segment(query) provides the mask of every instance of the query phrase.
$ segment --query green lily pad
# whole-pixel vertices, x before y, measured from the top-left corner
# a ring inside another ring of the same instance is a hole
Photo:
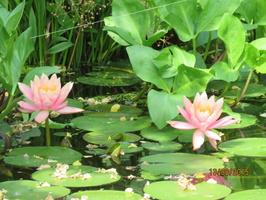
[[[224,199],[225,200],[234,200],[238,199],[245,200],[251,200],[249,199],[256,200],[264,200],[266,195],[266,189],[253,189],[251,190],[247,190],[234,193],[231,194]]]
[[[74,193],[67,197],[67,200],[71,200],[73,198],[80,198],[83,196],[87,196],[89,200],[108,200],[112,199],[127,200],[139,200],[143,197],[138,194],[132,192],[128,192],[111,190],[98,190],[96,191],[82,191]]]
[[[148,142],[141,144],[142,146],[143,147],[150,150],[159,151],[176,151],[181,149],[182,147],[183,146],[179,143],[172,141],[166,141],[164,142],[157,143],[149,142]]]
[[[118,112],[110,112],[113,105],[111,104],[97,104],[99,105],[94,105],[86,107],[85,109],[88,109],[83,112],[84,114],[85,115],[89,117],[108,118],[119,118],[124,117],[128,119],[126,120],[130,120],[131,117],[136,117],[141,114],[142,110],[138,108],[130,106],[120,105]]]
[[[152,180],[156,180],[164,178],[164,175],[162,174],[157,174],[150,172],[145,171],[141,171],[141,177],[145,179]]]
[[[235,155],[230,153],[224,152],[217,152],[210,154],[218,158],[223,158],[224,157],[231,158],[235,156]]]
[[[86,153],[96,155],[101,155],[106,153],[106,149],[97,149],[99,148],[95,149],[85,150]]]
[[[239,138],[241,139],[236,139],[224,142],[219,145],[219,149],[228,152],[232,154],[244,156],[257,157],[266,157],[266,138]]]
[[[49,182],[50,184],[63,186],[68,187],[85,187],[98,186],[106,184],[109,184],[117,181],[121,178],[119,175],[110,173],[100,173],[94,172],[98,169],[96,168],[88,166],[80,165],[78,166],[69,166],[69,168],[66,173],[68,177],[69,176],[79,173],[82,175],[86,174],[86,173],[90,174],[91,178],[89,178],[83,179],[83,176],[74,178],[69,177],[63,178],[58,178],[53,176],[54,172],[55,172],[55,168],[52,168],[44,169],[40,171],[36,171],[36,172],[32,174],[32,178],[36,180],[45,182]]]
[[[179,188],[178,182],[176,181],[158,181],[160,182],[155,182],[150,184],[150,185],[144,187],[144,192],[149,194],[154,198],[162,200],[180,200],[178,199],[187,200],[205,200],[203,199],[213,200],[222,198],[230,194],[231,193],[231,189],[224,185],[208,183],[204,182],[194,185],[196,187],[196,191],[183,190]]]
[[[156,126],[152,126],[141,130],[141,135],[145,138],[150,140],[161,141],[159,142],[168,141],[174,140],[177,136],[182,135],[182,133],[180,133],[180,131],[169,126],[167,126],[160,130]]]
[[[151,125],[147,118],[148,117],[141,117],[136,120],[132,121],[120,121],[120,119],[114,118],[92,118],[85,116],[81,116],[83,117],[78,117],[72,120],[71,122],[78,128],[90,131],[109,132],[129,132],[138,131],[148,127]]]
[[[88,142],[90,143],[104,145],[109,146],[116,142],[135,142],[140,140],[141,139],[138,135],[130,133],[121,133],[103,132],[90,132],[83,135],[83,139]]]
[[[41,185],[42,183],[36,181],[24,180],[14,180],[16,181],[11,181],[1,182],[0,185],[1,190],[6,190],[7,192],[4,197],[7,199],[26,200],[33,199],[37,200],[38,199],[45,199],[50,195],[55,199],[57,199],[65,196],[69,194],[70,193],[70,189],[60,186],[39,187],[37,187],[37,185]]]
[[[223,168],[223,162],[219,159],[211,156],[198,154],[180,153],[161,153],[163,154],[159,154],[142,157],[139,161],[144,162],[150,163],[147,165],[144,164],[140,166],[142,170],[152,172],[156,174],[179,174],[183,173],[188,174],[194,174],[198,172],[208,173],[210,172],[209,168]]]
[[[6,163],[14,165],[32,167],[38,167],[42,165],[49,165],[54,166],[58,163],[71,164],[76,161],[81,160],[82,156],[82,154],[69,148],[63,147],[24,147],[22,148],[17,148],[8,153],[4,160]]]
[[[78,82],[85,84],[87,84],[97,86],[106,86],[110,87],[115,86],[128,86],[133,85],[140,82],[141,81],[135,74],[131,73],[124,72],[118,71],[106,71],[102,72],[93,72],[86,74],[89,76],[85,77],[86,76],[77,78]]]

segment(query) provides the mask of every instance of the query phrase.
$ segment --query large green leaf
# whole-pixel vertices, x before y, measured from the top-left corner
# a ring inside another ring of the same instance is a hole
[[[187,190],[181,189],[178,182],[176,181],[158,181],[160,182],[155,182],[149,185],[144,187],[144,192],[150,194],[152,198],[163,200],[180,200],[178,199],[187,200],[211,200],[220,199],[230,194],[231,193],[231,189],[226,186],[218,184],[209,183],[203,182],[195,185],[196,190],[194,191]]]
[[[221,21],[221,24],[218,30],[218,34],[219,38],[221,38],[225,44],[229,62],[230,67],[233,68],[235,67],[240,57],[243,52],[245,44],[245,32],[243,27],[242,24],[238,18],[233,16],[233,15],[226,13],[223,17]]]
[[[46,51],[47,54],[54,54],[60,52],[61,52],[67,49],[73,45],[73,43],[69,42],[62,42],[60,43],[55,45]]]
[[[166,121],[172,119],[177,116],[179,112],[177,109],[177,105],[182,106],[183,106],[183,96],[178,94],[169,94],[164,92],[160,92],[155,90],[151,90],[148,95],[148,107],[150,115],[153,121],[159,129],[162,129],[167,124]]]
[[[12,180],[14,181],[9,181],[1,182],[0,185],[1,190],[6,190],[7,192],[4,196],[4,199],[11,199],[22,200],[33,199],[37,200],[46,199],[50,198],[47,196],[50,196],[56,199],[62,198],[70,193],[70,189],[60,186],[41,186],[43,183],[35,181],[27,180]],[[1,196],[1,200],[2,198],[3,196]]]
[[[179,66],[179,71],[175,79],[173,90],[173,93],[177,94],[181,94],[189,97],[193,96],[198,92],[204,91],[206,88],[209,81],[212,77],[213,75],[206,70],[204,69],[200,69],[189,67],[183,66]]]
[[[134,45],[136,46],[127,47],[127,52],[134,71],[142,80],[153,83],[154,84],[159,88],[163,89],[169,92],[172,85],[172,78],[163,78],[161,77],[158,69],[154,63],[151,61],[155,58],[159,56],[159,52],[149,47]]]
[[[184,42],[188,41],[195,37],[195,21],[197,13],[197,0],[190,0],[188,1],[178,0],[179,2],[166,7],[169,12],[169,13],[164,19],[168,24],[172,26],[180,39]],[[165,3],[170,4],[168,3],[178,2],[175,0],[165,0]]]
[[[112,20],[110,21],[109,19],[109,25],[110,23],[111,22],[115,25],[113,26],[109,26],[104,28],[104,30],[111,31],[118,35],[125,41],[130,44],[134,45],[138,44],[142,44],[143,41],[146,40],[146,33],[148,32],[150,25],[150,16],[148,12],[138,12],[145,10],[145,6],[144,6],[143,2],[139,1],[140,0],[135,1],[129,0],[114,0],[112,3]]]
[[[236,139],[224,142],[219,145],[219,149],[228,152],[232,154],[245,156],[258,157],[266,157],[266,138],[239,138],[241,139]]]
[[[221,61],[216,63],[210,68],[213,69],[215,72],[215,76],[212,78],[215,80],[222,80],[228,82],[233,82],[237,80],[239,75],[239,72],[236,70],[232,70],[234,69],[230,68],[228,64],[224,62]]]
[[[172,126],[167,126],[160,130],[156,126],[152,126],[141,130],[141,136],[149,140],[161,141],[159,142],[161,142],[174,140],[177,136],[181,135],[179,131],[178,130],[171,127]]]
[[[25,147],[21,148],[18,148],[14,149],[10,152],[8,154],[4,159],[5,162],[11,164],[20,166],[37,167],[41,166],[42,165],[49,165],[53,166],[57,164],[58,163],[71,164],[76,161],[81,159],[82,155],[81,153],[65,147]]]
[[[225,13],[231,13],[231,14],[237,9],[240,4],[240,0],[218,0],[212,1],[214,0],[208,0],[203,9],[200,13],[199,20],[198,18],[198,23],[197,34],[198,34],[203,31],[208,31],[217,30],[220,24],[222,18]]]
[[[205,155],[196,154],[182,153],[164,153],[160,154],[157,154],[143,157],[139,160],[142,162],[146,162],[150,164],[145,165],[141,165],[141,169],[145,171],[147,171],[158,174],[179,174],[183,173],[188,174],[194,174],[198,172],[200,172],[209,173],[211,168],[223,168],[223,162],[219,159],[211,156]]]

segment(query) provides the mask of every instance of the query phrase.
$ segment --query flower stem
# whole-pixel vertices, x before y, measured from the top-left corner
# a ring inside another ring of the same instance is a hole
[[[49,119],[48,117],[45,121],[45,126],[46,140],[46,146],[51,146],[51,141],[50,132]]]

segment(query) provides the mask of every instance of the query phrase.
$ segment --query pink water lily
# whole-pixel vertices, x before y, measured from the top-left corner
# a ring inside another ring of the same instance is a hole
[[[204,137],[207,136],[211,145],[217,150],[217,140],[221,140],[220,136],[210,129],[214,129],[229,126],[235,124],[241,120],[233,120],[234,116],[227,116],[222,118],[218,120],[222,112],[223,98],[216,101],[214,96],[210,96],[209,100],[205,91],[200,95],[198,92],[196,95],[193,103],[186,97],[183,98],[185,110],[179,106],[177,106],[181,114],[188,122],[176,121],[167,121],[171,126],[177,129],[187,130],[190,129],[196,129],[193,135],[193,150],[197,150],[201,147],[204,142]]]
[[[66,114],[75,113],[83,111],[84,110],[79,108],[73,107],[67,107],[68,102],[65,100],[73,86],[73,82],[69,82],[61,88],[60,78],[57,78],[56,74],[53,74],[49,80],[48,75],[42,74],[40,79],[37,75],[32,82],[30,87],[22,83],[17,83],[21,91],[25,96],[31,103],[23,101],[19,101],[18,104],[20,106],[19,111],[26,113],[30,113],[35,111],[39,111],[35,118],[36,123],[40,123],[47,119],[49,115],[49,111],[55,111],[62,114]]]

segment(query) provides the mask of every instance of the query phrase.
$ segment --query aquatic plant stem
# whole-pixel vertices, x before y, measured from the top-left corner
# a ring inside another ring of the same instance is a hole
[[[194,38],[192,39],[193,47],[193,53],[196,57],[196,38]]]
[[[205,52],[204,53],[203,60],[206,61],[206,59],[209,53],[210,44],[212,39],[212,31],[209,32],[209,37],[208,42],[206,46]]]
[[[49,119],[48,117],[45,121],[45,126],[46,140],[46,146],[51,146],[51,142],[50,129],[49,123]]]
[[[238,103],[239,102],[240,102],[244,95],[247,89],[249,84],[254,70],[252,69],[249,74],[244,87],[239,97],[240,98],[237,98],[236,102],[230,106],[231,108],[235,107]]]

